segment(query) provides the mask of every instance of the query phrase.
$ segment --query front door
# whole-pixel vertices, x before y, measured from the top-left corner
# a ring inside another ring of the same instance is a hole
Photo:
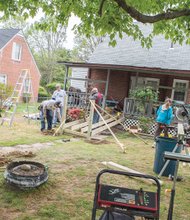
[[[171,98],[175,101],[181,103],[185,103],[186,101],[188,89],[189,83],[189,81],[185,80],[174,79],[173,84],[172,96]]]

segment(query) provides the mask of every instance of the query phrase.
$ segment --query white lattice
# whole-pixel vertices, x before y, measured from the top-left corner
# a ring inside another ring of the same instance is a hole
[[[128,128],[131,126],[138,126],[139,124],[138,120],[136,119],[126,118],[123,124]],[[156,123],[151,123],[153,124],[150,124],[148,132],[148,134],[153,135],[155,134],[155,132],[157,125]],[[176,136],[177,134],[177,128],[173,129],[168,129],[168,133],[172,135],[172,136]]]
[[[122,123],[128,128],[131,126],[138,126],[139,123],[138,120],[134,119],[130,119],[126,118],[126,120]]]

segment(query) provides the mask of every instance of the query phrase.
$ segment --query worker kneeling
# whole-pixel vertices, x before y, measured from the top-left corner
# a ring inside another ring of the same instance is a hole
[[[41,131],[44,132],[46,127],[46,119],[47,121],[47,130],[52,130],[53,113],[53,112],[56,108],[60,108],[61,107],[61,103],[60,101],[56,101],[51,99],[52,100],[49,100],[43,101],[39,107],[40,113],[41,127]]]

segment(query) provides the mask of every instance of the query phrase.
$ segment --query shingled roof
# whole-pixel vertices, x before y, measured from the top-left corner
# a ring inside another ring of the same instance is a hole
[[[21,29],[0,29],[0,50],[7,44],[5,43],[9,43],[7,42],[12,39],[20,30]]]
[[[161,35],[154,37],[153,42],[152,48],[148,49],[146,48],[142,48],[140,41],[136,40],[135,42],[132,38],[125,35],[122,40],[118,37],[116,37],[117,43],[118,44],[114,47],[108,45],[109,41],[109,38],[106,38],[103,42],[99,44],[90,58],[88,63],[111,64],[116,65],[124,65],[138,67],[145,67],[154,68],[182,70],[190,70],[190,45],[185,45],[174,44],[172,49],[171,46],[171,41],[167,40]],[[145,35],[151,31],[151,25],[140,25]]]

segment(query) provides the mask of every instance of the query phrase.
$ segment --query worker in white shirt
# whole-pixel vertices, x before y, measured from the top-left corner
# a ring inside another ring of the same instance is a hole
[[[60,108],[61,103],[60,101],[50,100],[45,100],[47,101],[43,101],[39,107],[40,113],[41,126],[41,130],[42,132],[45,131],[46,125],[46,119],[47,121],[47,130],[51,130],[52,128],[53,113],[55,109]]]
[[[66,93],[62,88],[61,90],[61,86],[60,84],[56,84],[56,89],[53,94],[52,97],[53,100],[58,101],[61,103],[60,106],[60,108],[55,109],[53,115],[53,125],[56,126],[58,119],[60,122],[62,115],[63,111],[64,99],[66,95]]]

